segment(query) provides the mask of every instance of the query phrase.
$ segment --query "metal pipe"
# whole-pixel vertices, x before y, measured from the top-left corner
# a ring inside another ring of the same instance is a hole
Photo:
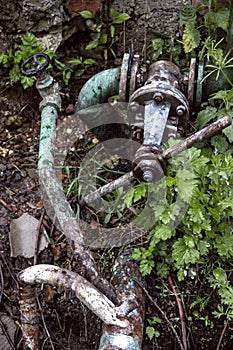
[[[115,68],[109,69],[96,74],[85,83],[80,92],[78,98],[75,109],[76,109],[76,112],[94,105],[100,104],[106,102],[109,97],[116,95],[118,95],[119,91],[119,86],[120,68]]]
[[[117,314],[119,310],[110,300],[96,289],[92,284],[76,273],[70,271],[56,266],[45,264],[41,264],[39,265],[31,266],[19,273],[19,281],[27,285],[46,284],[56,287],[65,291],[73,291],[78,299],[83,303],[101,319],[105,324],[115,326],[122,328],[129,326],[129,322],[127,319],[119,318]]]
[[[118,291],[120,300],[122,303],[117,314],[124,318],[126,315],[130,323],[129,323],[128,327],[121,328],[104,324],[102,334],[100,341],[99,350],[142,350],[143,331],[143,327],[145,311],[145,297],[144,292],[141,286],[143,284],[141,275],[137,264],[132,258],[130,249],[125,249],[123,253],[116,259],[116,262],[113,268],[113,272],[112,283]]]
[[[76,219],[75,214],[71,208],[63,191],[62,184],[58,179],[54,167],[54,156],[56,128],[56,121],[61,102],[58,87],[54,84],[54,91],[51,86],[44,86],[42,81],[39,91],[44,98],[40,105],[41,117],[41,130],[39,156],[38,167],[40,186],[44,196],[43,198],[45,206],[51,217],[55,217],[74,251],[74,254],[82,267],[86,278],[92,283],[111,300],[117,302],[117,297],[107,280],[101,277],[97,271],[96,265],[94,260],[84,241],[82,230]],[[46,90],[51,93],[45,97],[45,92]]]

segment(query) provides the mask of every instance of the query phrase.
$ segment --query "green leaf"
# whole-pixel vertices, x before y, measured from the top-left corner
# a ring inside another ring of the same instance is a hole
[[[216,119],[217,113],[217,109],[214,107],[208,106],[207,108],[199,112],[195,122],[195,124],[198,129],[199,130],[206,126],[209,121]]]
[[[86,50],[89,50],[94,49],[98,47],[99,43],[98,41],[92,40],[94,41],[90,41],[86,46]]]
[[[119,24],[123,23],[129,19],[130,17],[129,15],[125,13],[122,13],[120,14],[116,17],[114,19],[112,23],[113,24]]]
[[[225,271],[221,268],[218,268],[213,270],[213,274],[215,278],[220,285],[223,285],[227,283],[227,276]]]
[[[181,7],[180,16],[180,17],[179,21],[181,26],[184,25],[191,23],[195,23],[196,21],[196,10],[192,5],[186,4]]]
[[[110,28],[110,32],[111,38],[114,38],[115,34],[115,26],[111,25]]]
[[[22,76],[21,81],[21,83],[24,89],[26,89],[34,85],[34,84],[36,80],[36,78],[34,77],[30,77]]]
[[[68,63],[72,65],[82,65],[83,63],[81,59],[79,58],[75,58],[77,59],[72,59],[68,60]]]
[[[212,30],[216,30],[217,28],[221,28],[226,31],[227,31],[229,23],[229,9],[228,9],[225,7],[221,7],[216,10],[211,10],[206,13],[204,17],[205,21],[205,25],[206,27],[211,29]]]
[[[163,53],[164,43],[164,39],[162,38],[156,38],[152,40],[153,56],[153,61],[156,61],[161,54]]]
[[[232,145],[233,141],[233,121],[232,124],[223,130],[223,132],[226,136],[228,139],[229,143],[231,143]]]
[[[94,59],[89,58],[87,59],[86,59],[82,62],[86,65],[89,65],[96,64],[96,61]]]
[[[140,269],[142,276],[146,276],[146,275],[150,274],[155,264],[153,260],[141,260],[140,263]]]
[[[85,69],[80,69],[76,71],[75,74],[76,77],[79,77],[83,75],[85,71]]]
[[[80,14],[83,18],[87,19],[91,19],[95,17],[94,15],[95,14],[87,10],[84,10],[80,12]]]
[[[113,18],[114,18],[118,17],[120,13],[115,9],[114,8],[110,8],[110,13],[112,17]]]
[[[102,34],[100,37],[100,41],[99,39],[100,44],[106,44],[108,39],[108,38],[107,34]]]
[[[191,52],[196,48],[197,48],[200,42],[200,33],[191,22],[190,24],[186,24],[183,34],[182,39],[182,41],[185,53],[187,53]]]
[[[225,153],[227,150],[229,146],[227,141],[225,137],[222,135],[215,135],[217,136],[213,136],[210,141],[211,141],[211,143],[215,148],[217,152],[221,153]]]
[[[66,85],[68,85],[69,81],[71,77],[72,71],[69,69],[67,69],[63,71],[63,80]]]
[[[104,49],[104,59],[107,63],[108,57],[108,50],[106,49]]]
[[[147,326],[146,329],[146,334],[150,340],[152,340],[156,333],[155,334],[155,330],[154,327],[150,326]]]

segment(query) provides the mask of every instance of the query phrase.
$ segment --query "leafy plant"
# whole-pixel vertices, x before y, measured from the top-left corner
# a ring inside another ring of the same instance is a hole
[[[95,49],[94,50],[102,51],[105,61],[107,61],[110,52],[115,59],[116,55],[114,48],[114,44],[118,41],[115,33],[117,24],[121,24],[128,20],[131,17],[125,13],[120,13],[113,8],[110,8],[110,15],[111,17],[109,23],[105,23],[103,17],[103,13],[98,16],[92,12],[86,10],[79,12],[81,16],[86,19],[86,23],[88,27],[92,30],[93,34],[93,39],[87,44],[86,49],[89,50]]]
[[[27,77],[21,74],[20,69],[22,62],[26,60],[29,57],[42,51],[42,46],[37,40],[34,34],[27,32],[22,38],[21,44],[14,50],[12,48],[8,49],[6,54],[0,54],[0,62],[3,66],[9,70],[8,77],[9,79],[8,84],[12,85],[17,82],[20,82],[25,89],[31,87],[34,83],[36,79],[35,77]],[[97,62],[90,58],[86,58],[80,57],[68,60],[64,63],[59,60],[55,52],[51,50],[45,50],[44,52],[48,54],[51,60],[51,63],[48,69],[51,71],[54,76],[61,76],[65,84],[68,85],[69,82],[72,75],[75,77],[81,76],[86,70],[89,66],[93,65]]]
[[[203,17],[204,17],[204,27],[209,31],[211,39],[216,42],[217,38],[217,30],[220,28],[226,32],[229,25],[229,16],[230,12],[228,8],[219,6],[217,6],[218,0],[210,0],[206,1],[204,0],[196,6],[196,8],[190,5],[184,5],[181,10],[180,17],[180,23],[184,28],[182,39],[182,41],[185,53],[191,52],[198,47],[201,41],[201,35],[200,28],[197,22],[197,15],[200,10],[204,8],[207,10]]]
[[[96,64],[96,60],[89,58],[84,59],[83,57],[69,59],[65,64],[56,58],[54,58],[54,65],[58,71],[57,76],[62,75],[63,80],[66,85],[68,85],[72,75],[74,75],[74,77],[79,77],[83,75],[87,68],[91,66],[92,65]]]
[[[147,319],[147,321],[149,324],[150,325],[146,327],[146,334],[151,341],[154,337],[158,338],[160,336],[160,332],[157,330],[156,325],[161,324],[161,319],[157,317],[153,317],[152,319]]]
[[[8,84],[12,85],[19,81],[25,89],[33,85],[35,81],[35,77],[26,77],[21,74],[20,69],[22,62],[32,55],[38,53],[42,51],[42,47],[37,41],[35,36],[31,33],[28,32],[23,36],[21,44],[17,47],[15,51],[12,48],[8,49],[6,54],[0,54],[0,63],[5,67],[9,69],[9,79]]]

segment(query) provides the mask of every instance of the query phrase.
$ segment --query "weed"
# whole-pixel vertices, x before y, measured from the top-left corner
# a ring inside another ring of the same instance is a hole
[[[7,50],[6,54],[0,54],[0,62],[4,67],[8,69],[8,80],[7,84],[12,85],[17,82],[21,83],[24,89],[31,87],[35,83],[36,79],[35,77],[27,77],[21,74],[20,69],[22,62],[24,61],[29,57],[42,51],[42,46],[37,40],[34,34],[27,32],[22,38],[21,44],[18,45],[14,51],[13,48]],[[59,60],[55,52],[51,50],[45,50],[44,52],[48,54],[51,60],[51,63],[48,69],[55,77],[62,77],[64,83],[65,83],[67,86],[72,76],[77,77],[81,76],[86,70],[90,66],[96,63],[94,59],[80,57],[68,60],[64,63]]]
[[[116,32],[116,24],[122,24],[130,18],[129,14],[124,13],[120,13],[113,8],[110,8],[110,14],[111,18],[109,23],[105,23],[103,18],[103,14],[97,15],[92,12],[86,10],[79,12],[81,16],[86,19],[86,23],[93,33],[93,39],[87,44],[86,49],[91,51],[92,49],[103,52],[103,56],[105,61],[107,62],[110,54],[116,59],[116,55],[114,45],[117,41]]]

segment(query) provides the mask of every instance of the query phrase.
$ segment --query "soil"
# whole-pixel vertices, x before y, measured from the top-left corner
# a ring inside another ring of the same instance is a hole
[[[18,218],[24,213],[28,213],[39,220],[43,214],[42,225],[50,238],[50,245],[36,256],[37,263],[55,264],[78,272],[77,262],[73,258],[72,251],[63,235],[53,225],[44,210],[36,171],[37,167],[40,125],[39,103],[41,99],[34,87],[24,91],[21,86],[7,87],[2,85],[0,93],[0,109],[1,113],[0,126],[1,153],[0,160],[0,270],[0,336],[2,340],[0,344],[0,350],[17,349],[23,348],[20,326],[19,300],[17,274],[25,268],[34,264],[34,258],[12,257],[9,242],[10,222],[14,219]],[[67,293],[61,293],[56,289],[44,285],[37,289],[39,311],[41,322],[41,339],[43,349],[90,350],[98,349],[102,325],[98,318],[71,294]],[[161,335],[150,340],[145,333],[143,344],[143,350],[159,349],[164,350],[173,350],[180,349],[180,345],[175,337],[170,325],[174,327],[180,339],[182,339],[181,322],[178,307],[174,293],[168,280],[163,280],[152,274],[146,281],[146,307],[145,328],[149,325],[148,320],[156,317],[162,320],[153,326]],[[225,328],[223,319],[215,320],[211,314],[218,302],[217,298],[213,298],[213,303],[198,317],[194,317],[189,307],[192,296],[196,293],[202,293],[203,287],[202,282],[197,280],[192,284],[185,282],[178,285],[184,304],[188,350],[232,350],[233,342],[229,323]],[[60,117],[61,121],[72,110],[79,91],[84,82],[95,72],[90,70],[82,79],[72,81],[71,85],[63,90],[63,110]],[[118,251],[106,251],[93,252],[100,270],[108,279],[111,272],[111,265]],[[4,319],[6,315],[14,322],[13,336],[10,331],[10,327]],[[67,53],[66,46],[60,49]],[[98,69],[104,69],[102,64]]]

